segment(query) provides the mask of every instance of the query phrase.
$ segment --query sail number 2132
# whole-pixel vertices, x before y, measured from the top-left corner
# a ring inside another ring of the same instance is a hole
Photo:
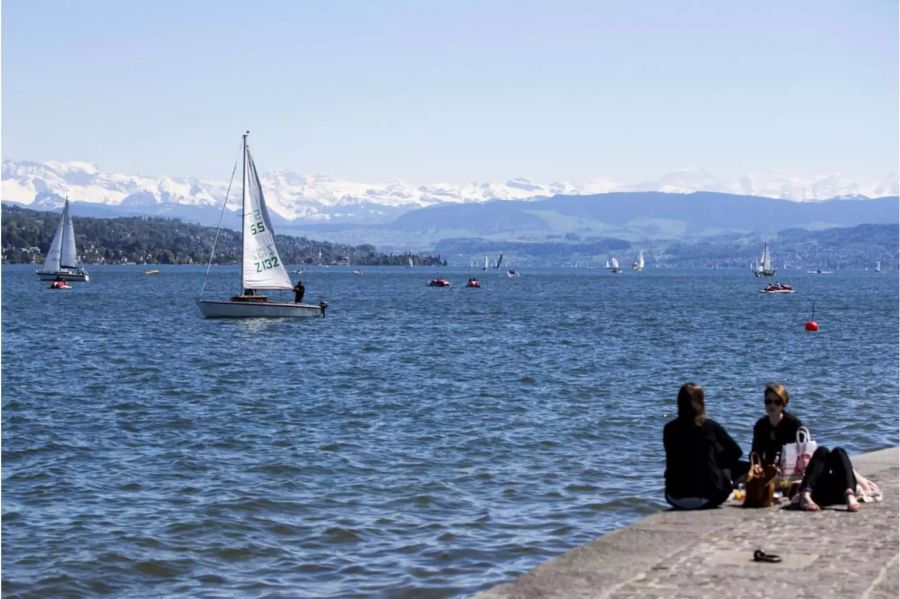
[[[273,256],[274,257],[267,258],[261,261],[255,262],[256,272],[262,272],[279,266],[279,262],[277,257]]]

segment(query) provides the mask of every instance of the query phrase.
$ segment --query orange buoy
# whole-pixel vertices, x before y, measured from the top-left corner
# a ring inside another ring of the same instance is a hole
[[[816,332],[819,330],[819,326],[816,322],[811,320],[812,321],[807,321],[805,325],[805,330],[808,331],[812,332]]]

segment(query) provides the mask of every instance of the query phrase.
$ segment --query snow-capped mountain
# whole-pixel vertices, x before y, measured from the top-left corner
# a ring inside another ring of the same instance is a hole
[[[880,183],[862,184],[837,175],[827,175],[810,179],[750,174],[732,182],[720,180],[704,169],[695,168],[668,173],[655,180],[638,183],[627,183],[608,178],[598,178],[578,184],[565,182],[539,183],[523,177],[500,183],[474,183],[465,185],[441,183],[415,186],[396,179],[376,184],[336,180],[323,175],[305,175],[282,170],[263,173],[262,181],[270,210],[284,219],[313,223],[340,222],[381,222],[413,209],[441,204],[475,203],[490,200],[523,200],[565,195],[584,195],[624,191],[662,191],[676,193],[711,191],[803,201],[821,200],[836,197],[878,197],[898,194],[897,172],[892,173]],[[58,207],[66,196],[75,201],[132,208],[170,204],[199,208],[221,207],[229,183],[182,177],[152,177],[103,172],[95,165],[85,162],[33,162],[4,160],[2,167],[2,199],[46,209]],[[234,188],[228,206],[236,208],[238,189]]]

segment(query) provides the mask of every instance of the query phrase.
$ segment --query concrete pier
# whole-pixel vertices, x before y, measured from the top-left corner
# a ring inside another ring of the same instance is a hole
[[[476,595],[477,599],[683,597],[687,598],[844,597],[896,599],[900,594],[898,552],[898,492],[898,447],[850,457],[856,470],[878,483],[884,494],[883,502],[865,503],[859,513],[849,513],[844,506],[831,506],[816,514],[781,508],[744,509],[731,501],[718,509],[695,512],[666,511],[648,517],[632,525],[604,535],[538,567],[511,583],[503,584]],[[753,553],[757,549],[782,556],[782,563],[753,562]]]

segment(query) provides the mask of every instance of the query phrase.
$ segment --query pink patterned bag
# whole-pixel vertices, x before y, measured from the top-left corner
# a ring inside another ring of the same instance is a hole
[[[798,482],[802,480],[807,466],[817,448],[817,444],[812,438],[808,429],[801,426],[797,432],[796,442],[784,445],[781,455],[780,468],[780,486],[786,486],[793,482]]]

